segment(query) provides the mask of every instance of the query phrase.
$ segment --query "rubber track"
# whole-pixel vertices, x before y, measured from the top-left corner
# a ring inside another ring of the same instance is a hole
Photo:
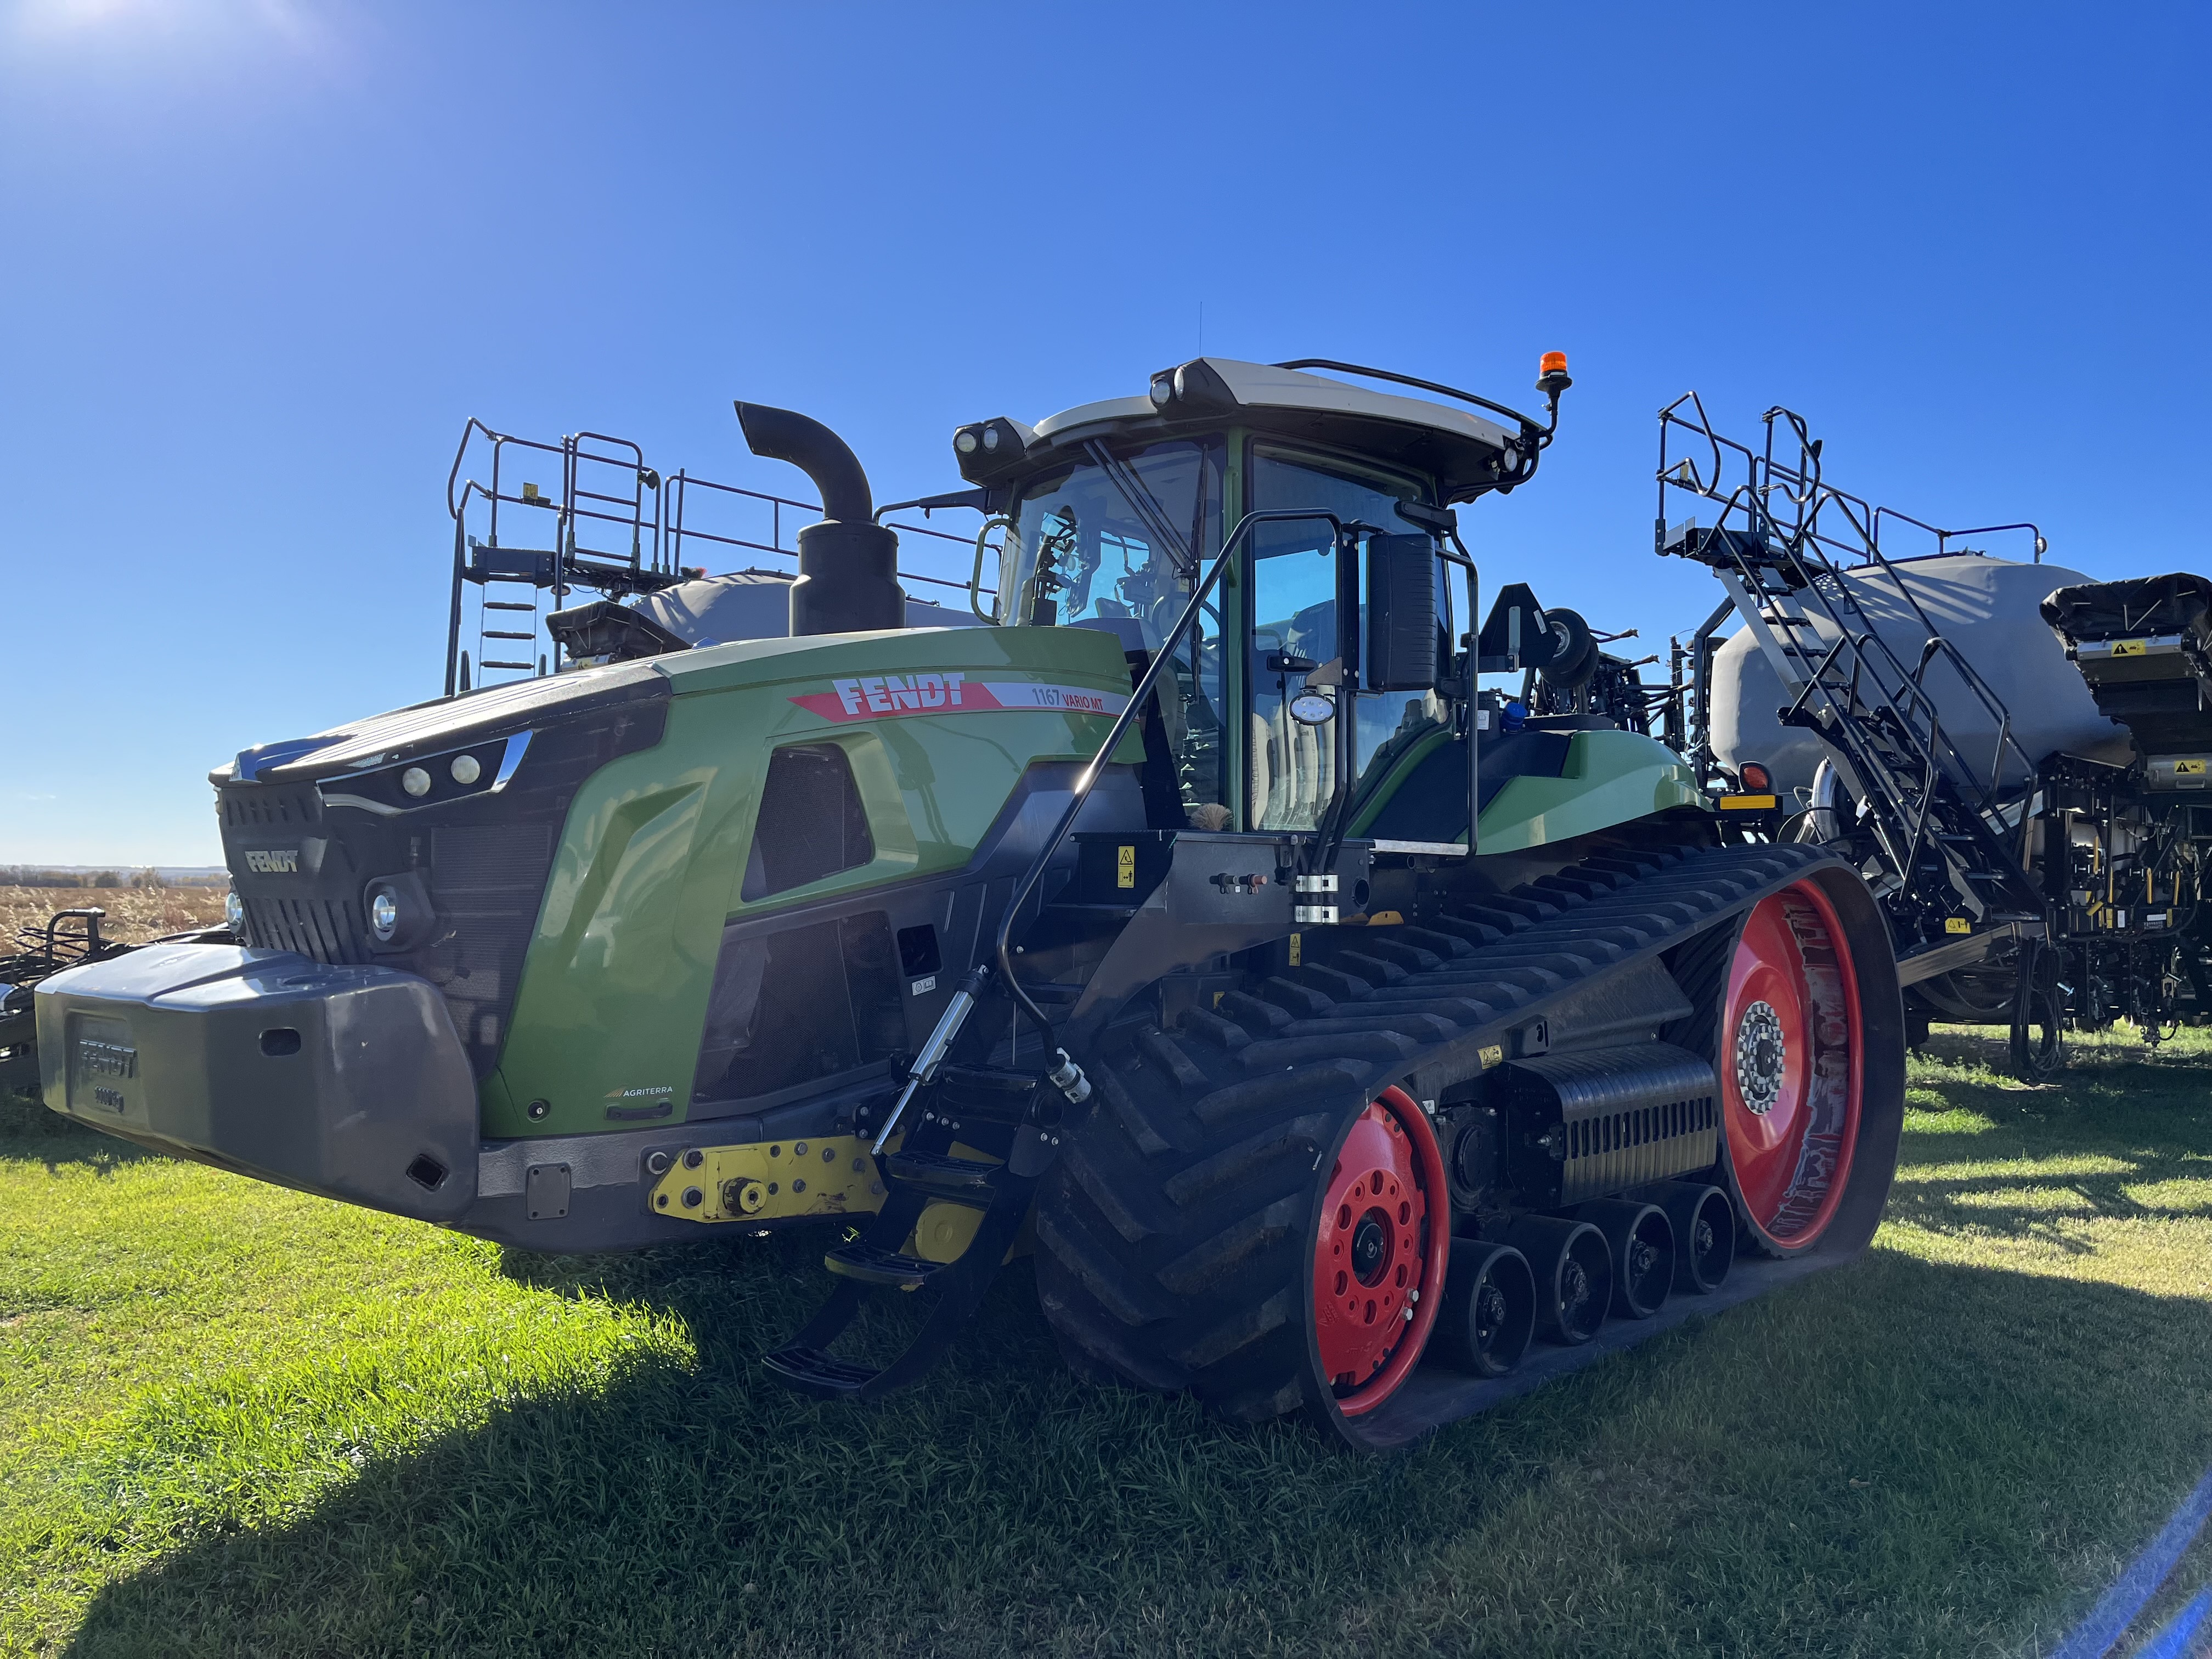
[[[1610,854],[1432,919],[1363,936],[1326,966],[1307,965],[1183,1015],[1176,1030],[1149,1027],[1085,1058],[1097,1091],[1040,1190],[1036,1216],[1039,1297],[1064,1350],[1082,1370],[1161,1390],[1190,1389],[1231,1419],[1261,1420],[1313,1402],[1303,1291],[1306,1234],[1318,1164],[1354,1112],[1393,1083],[1425,1099],[1482,1069],[1481,1050],[1605,973],[1686,944],[1680,963],[1701,982],[1712,974],[1695,936],[1832,860],[1809,846],[1772,845]],[[1712,994],[1704,983],[1686,989],[1702,1011]]]

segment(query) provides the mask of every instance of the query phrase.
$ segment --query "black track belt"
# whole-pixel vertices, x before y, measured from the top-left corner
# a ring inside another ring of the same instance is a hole
[[[1607,980],[1667,952],[1695,1014],[1665,1036],[1709,1054],[1736,919],[1768,896],[1825,872],[1857,872],[1814,846],[1766,844],[1722,848],[1635,849],[1601,854],[1502,895],[1464,899],[1411,924],[1334,933],[1327,963],[1304,964],[1181,1015],[1173,1028],[1120,1026],[1083,1057],[1101,1097],[1040,1190],[1036,1223],[1039,1293],[1066,1347],[1111,1373],[1158,1389],[1189,1389],[1230,1418],[1265,1419],[1297,1407],[1306,1364],[1292,1302],[1231,1286],[1265,1257],[1278,1285],[1297,1236],[1281,1196],[1330,1145],[1344,1115],[1395,1085],[1425,1101],[1516,1056],[1516,1039],[1557,1010],[1575,1024],[1574,1002]],[[1531,1353],[1518,1372],[1491,1382],[1426,1366],[1360,1426],[1365,1444],[1395,1445],[1694,1316],[1855,1255],[1872,1232],[1870,1222],[1832,1230],[1814,1249],[1778,1262],[1742,1260],[1718,1295],[1680,1297],[1652,1319],[1609,1322],[1595,1342]]]

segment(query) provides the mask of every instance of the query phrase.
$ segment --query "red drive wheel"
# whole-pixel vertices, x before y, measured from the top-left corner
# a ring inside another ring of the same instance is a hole
[[[1339,1412],[1348,1417],[1370,1412],[1395,1393],[1419,1360],[1437,1316],[1451,1243],[1445,1168],[1433,1130],[1417,1102],[1394,1086],[1365,1108],[1342,1142],[1321,1201],[1313,1258],[1313,1316],[1320,1365]]]
[[[1770,1255],[1798,1255],[1819,1243],[1844,1194],[1859,1129],[1864,1053],[1857,979],[1843,927],[1829,899],[1818,885],[1806,880],[1771,896],[1754,907],[1738,938],[1723,1005],[1718,1058],[1727,1164],[1735,1207],[1756,1244]]]

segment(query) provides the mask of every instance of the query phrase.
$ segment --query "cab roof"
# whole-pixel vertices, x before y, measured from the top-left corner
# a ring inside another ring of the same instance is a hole
[[[1032,428],[1004,419],[961,431],[998,429],[992,447],[957,453],[963,476],[978,483],[1006,483],[1089,441],[1165,438],[1233,423],[1275,437],[1316,443],[1433,476],[1444,501],[1468,500],[1516,474],[1522,462],[1510,447],[1527,444],[1523,435],[1472,411],[1300,370],[1217,357],[1201,357],[1155,374],[1146,394],[1085,404],[1048,416]]]

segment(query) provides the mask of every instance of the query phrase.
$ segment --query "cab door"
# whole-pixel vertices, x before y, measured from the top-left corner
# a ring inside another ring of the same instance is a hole
[[[1255,831],[1316,829],[1337,787],[1339,713],[1315,725],[1296,720],[1290,707],[1314,671],[1358,654],[1367,625],[1357,562],[1339,554],[1330,523],[1319,519],[1267,523],[1254,530],[1247,563],[1249,627],[1246,673],[1244,823]],[[1315,508],[1401,535],[1419,528],[1396,513],[1400,501],[1425,500],[1422,486],[1334,459],[1255,442],[1249,472],[1253,507]],[[1359,693],[1354,701],[1353,778],[1355,791],[1376,757],[1392,740],[1446,720],[1448,712],[1432,690]]]

